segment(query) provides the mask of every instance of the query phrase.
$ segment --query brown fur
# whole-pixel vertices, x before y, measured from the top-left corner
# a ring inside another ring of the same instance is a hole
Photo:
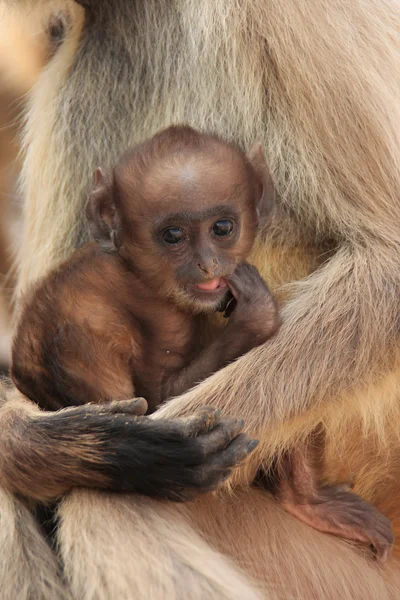
[[[50,421],[46,420],[46,413],[42,413],[33,405],[24,398],[10,393],[12,400],[3,407],[3,435],[1,447],[0,468],[3,485],[10,490],[28,498],[44,501],[55,498],[77,485],[86,485],[94,479],[99,487],[104,487],[105,475],[100,472],[96,475],[94,468],[99,459],[96,444],[100,442],[84,428],[85,419],[91,418],[90,409],[84,413],[78,413],[74,426],[66,426],[60,418],[58,428]],[[79,440],[79,444],[71,444],[71,439]]]
[[[211,402],[246,419],[250,430],[261,437],[260,447],[237,479],[245,484],[262,463],[268,466],[271,457],[291,447],[322,423],[327,433],[324,472],[328,480],[355,478],[355,490],[389,516],[399,533],[399,369],[398,365],[399,261],[399,48],[398,44],[399,6],[394,0],[362,0],[352,4],[329,0],[296,0],[290,3],[271,0],[247,0],[239,5],[223,1],[125,2],[111,3],[99,0],[83,27],[83,9],[68,1],[44,1],[35,5],[45,19],[61,6],[69,13],[71,25],[66,40],[47,67],[34,94],[27,127],[24,187],[27,200],[25,239],[21,254],[20,291],[85,240],[79,220],[91,172],[101,160],[111,164],[122,148],[172,122],[186,121],[240,141],[247,148],[257,139],[263,143],[280,198],[272,237],[255,251],[252,259],[269,281],[273,277],[282,300],[283,325],[277,337],[161,409],[156,418],[191,413],[196,406]],[[227,555],[265,584],[266,597],[353,599],[398,598],[400,589],[397,557],[382,571],[345,544],[308,529],[280,511],[265,494],[246,488],[241,492],[243,503],[227,494],[174,509],[188,511],[187,536],[193,525],[214,548]],[[104,521],[92,512],[96,525],[91,526],[72,508],[85,505],[75,493],[59,511],[65,520],[60,537],[61,548],[76,542],[76,552],[65,554],[67,572],[73,577],[75,597],[93,598],[115,582],[129,582],[136,556],[151,564],[151,546],[143,539],[139,550],[131,547],[132,564],[124,555],[107,569],[102,557],[121,548],[118,514],[108,519],[107,550],[99,556],[82,550],[78,540],[86,540],[91,549],[103,534]],[[181,568],[184,561],[175,555],[172,570],[163,575],[184,598],[187,589]],[[128,501],[133,528],[140,527],[135,497]],[[165,520],[160,506],[159,520],[153,520],[153,532],[164,530]],[[201,562],[193,559],[190,572],[201,572]],[[90,564],[103,565],[101,581]],[[146,571],[139,584],[150,587]],[[130,597],[128,584],[120,595]]]
[[[260,220],[270,208],[269,173],[260,148],[252,152],[253,163],[235,148],[214,137],[204,136],[187,126],[168,128],[127,153],[110,173],[96,170],[96,181],[86,209],[90,227],[97,244],[88,244],[46,277],[31,294],[23,309],[14,340],[11,376],[19,390],[44,409],[64,408],[69,405],[130,399],[135,395],[144,395],[152,412],[168,397],[183,392],[250,349],[264,343],[278,328],[278,313],[271,295],[255,269],[242,262],[251,250]],[[366,502],[340,485],[320,485],[321,469],[315,464],[316,450],[309,441],[278,460],[272,475],[275,491],[285,509],[316,529],[352,540],[371,544],[380,560],[386,558],[393,540],[390,522]],[[224,314],[230,317],[226,328],[213,331],[205,315],[225,305],[229,289],[234,295]],[[76,451],[75,469],[89,462],[84,447],[101,443],[94,433],[87,432]],[[68,469],[64,474],[61,456],[54,492],[66,491],[68,484],[86,480],[79,472],[74,480]],[[209,231],[222,219],[230,219],[233,229],[228,237],[212,236]],[[170,246],[162,240],[166,225],[186,234],[180,243]],[[196,288],[211,281],[219,281],[220,288],[205,294]],[[44,489],[41,495],[33,484],[33,497],[47,499],[52,490]],[[91,486],[105,487],[106,473],[99,480],[93,478]],[[31,465],[20,456],[19,464],[28,463],[29,474]],[[11,478],[6,463],[2,470]],[[18,435],[17,449],[22,445]]]
[[[38,285],[26,302],[15,334],[11,376],[19,389],[43,408],[51,409],[92,402],[130,399],[136,394],[145,397],[152,412],[165,399],[188,389],[250,349],[265,342],[279,327],[278,313],[271,294],[255,268],[245,262],[254,242],[259,225],[265,218],[271,203],[267,189],[269,182],[257,172],[265,168],[261,148],[254,152],[253,163],[235,147],[213,136],[205,136],[187,126],[168,128],[127,153],[109,173],[99,168],[87,208],[90,229],[96,242],[83,247]],[[230,316],[227,326],[220,331],[207,325],[206,314],[225,309],[225,316]],[[166,243],[164,236],[173,232],[181,236],[179,243]],[[227,235],[221,235],[220,225],[232,228]]]

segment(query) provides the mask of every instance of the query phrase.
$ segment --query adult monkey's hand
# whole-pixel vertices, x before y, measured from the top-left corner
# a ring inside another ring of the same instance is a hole
[[[244,423],[232,418],[221,419],[220,412],[209,408],[204,408],[185,419],[155,421],[143,416],[147,409],[146,400],[139,399],[101,404],[87,404],[52,412],[41,411],[17,393],[8,406],[8,418],[4,420],[0,442],[0,478],[4,486],[13,492],[40,501],[54,500],[76,486],[131,492],[178,501],[188,500],[199,494],[212,490],[229,476],[233,468],[248,456],[258,443],[240,432]]]

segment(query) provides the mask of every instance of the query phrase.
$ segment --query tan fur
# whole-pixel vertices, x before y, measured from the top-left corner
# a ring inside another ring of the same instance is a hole
[[[115,595],[123,600],[137,598],[205,600],[209,598],[250,599],[255,597],[251,587],[243,588],[243,580],[214,550],[230,557],[256,581],[263,581],[262,597],[271,600],[284,600],[291,598],[326,600],[360,598],[364,600],[396,600],[400,583],[400,575],[393,563],[383,570],[372,562],[367,554],[356,553],[350,545],[316,532],[282,511],[278,505],[262,492],[255,490],[240,490],[231,496],[213,494],[207,501],[178,505],[168,505],[140,498],[124,498],[81,491],[72,493],[62,504],[59,511],[62,521],[59,539],[70,585],[77,598],[107,600]],[[127,569],[119,557],[134,556]],[[88,570],[83,559],[90,552],[92,569]],[[204,541],[209,542],[213,550],[206,551]],[[108,523],[107,527],[99,527],[98,523]],[[217,525],[219,536],[214,536]],[[193,565],[197,574],[193,578]]]
[[[122,3],[118,21],[114,3],[95,3],[108,28],[101,29],[101,45],[78,58],[80,70],[72,65],[83,23],[83,10],[68,1],[42,1],[43,16],[64,5],[73,20],[68,39],[47,67],[34,94],[27,125],[24,176],[26,230],[21,255],[19,293],[85,239],[80,219],[90,174],[100,161],[113,163],[122,149],[170,122],[184,121],[238,140],[247,148],[255,141],[263,143],[280,198],[273,237],[254,254],[254,262],[264,274],[272,273],[282,302],[284,323],[278,336],[264,347],[257,349],[161,410],[158,417],[187,414],[209,402],[245,419],[249,429],[261,437],[261,445],[246,472],[239,472],[236,481],[245,483],[260,464],[308,435],[321,422],[327,429],[326,473],[329,478],[352,474],[358,491],[400,526],[399,501],[400,378],[397,352],[400,276],[399,135],[400,12],[397,0],[361,0],[349,4],[333,0],[245,0],[239,3],[220,0]],[[382,572],[355,550],[296,523],[258,492],[244,489],[240,500],[224,492],[219,500],[203,499],[194,506],[172,507],[170,515],[184,511],[213,547],[233,557],[246,570],[264,582],[270,598],[386,599],[400,597],[400,583],[396,558]],[[120,548],[118,498],[111,502],[114,511],[107,520],[94,516],[87,538],[88,522],[65,504],[60,510],[65,522],[59,540],[66,550],[64,556],[77,598],[90,598],[117,584],[128,599],[135,561],[151,561],[155,545],[145,537],[148,525],[140,509],[140,499],[132,498],[132,531],[141,531],[140,543],[107,569],[103,557],[92,552],[107,530],[108,550],[117,553]],[[162,584],[184,592],[185,578],[178,558],[173,571],[164,571]],[[120,54],[108,52],[104,36],[123,45],[125,71],[121,71]],[[159,517],[152,520],[153,531],[165,532],[164,507],[159,506]],[[146,572],[135,581],[147,591],[152,584]],[[65,101],[79,98],[79,112]],[[82,502],[83,516],[90,508],[89,499]],[[202,571],[194,558],[190,568]],[[102,565],[102,579],[93,564]],[[121,75],[117,85],[113,79],[115,71]],[[74,492],[68,502],[80,499]]]
[[[2,485],[0,489],[0,543],[2,559],[0,565],[1,598],[5,600],[13,600],[17,598],[23,600],[28,600],[32,598],[54,600],[67,600],[71,598],[60,579],[59,565],[40,531],[35,519],[25,504],[5,490]],[[4,382],[0,382],[0,402],[2,425],[2,431],[6,434],[6,423],[15,411],[19,411],[21,418],[38,414],[38,408],[20,397],[19,393],[10,389]],[[2,480],[3,486],[6,481]]]
[[[9,230],[11,224],[10,213],[10,200],[13,194],[16,176],[21,166],[17,158],[19,146],[17,138],[17,133],[21,124],[21,112],[27,93],[37,79],[42,64],[44,39],[42,28],[36,35],[29,18],[17,18],[13,12],[7,11],[3,3],[0,6],[0,363],[3,368],[9,364],[10,355],[11,330],[10,323],[10,299],[15,280],[12,270],[12,237]]]
[[[211,550],[198,534],[191,530],[186,521],[175,510],[176,505],[158,502],[137,496],[133,505],[128,497],[78,491],[67,498],[60,507],[61,525],[59,537],[62,558],[65,563],[67,580],[75,597],[96,600],[149,598],[156,600],[212,600],[217,598],[223,600],[259,600],[263,597],[231,563],[219,553]],[[121,555],[129,562],[129,556],[136,556],[128,572],[121,563]],[[82,557],[90,554],[93,568],[88,571]],[[99,530],[98,522],[113,523],[111,530],[106,526]],[[80,528],[84,522],[85,532]]]
[[[22,600],[47,598],[53,600],[67,600],[72,598],[61,582],[59,568],[55,557],[47,543],[44,539],[33,516],[20,500],[16,499],[0,488],[1,513],[0,518],[0,542],[2,550],[2,558],[0,562],[1,600],[13,600],[17,598]],[[9,556],[9,560],[4,559]]]

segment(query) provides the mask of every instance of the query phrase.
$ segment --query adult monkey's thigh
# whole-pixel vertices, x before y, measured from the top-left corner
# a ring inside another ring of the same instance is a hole
[[[283,310],[284,325],[274,341],[219,373],[195,391],[171,402],[159,415],[189,413],[199,404],[214,402],[237,416],[243,416],[261,439],[257,461],[265,461],[322,422],[327,426],[327,476],[356,476],[357,490],[392,519],[399,518],[398,474],[395,457],[399,449],[398,375],[396,358],[399,303],[399,115],[398,46],[399,8],[395,1],[362,0],[354,6],[333,0],[294,0],[287,4],[273,0],[249,0],[239,5],[222,0],[131,1],[125,0],[88,2],[86,23],[79,23],[82,14],[71,1],[42,2],[44,13],[63,5],[66,31],[36,91],[27,130],[28,153],[24,173],[27,224],[21,257],[20,290],[71,251],[85,236],[81,218],[87,184],[98,162],[114,162],[123,147],[175,120],[209,128],[249,146],[256,140],[264,144],[281,198],[268,248],[262,245],[254,260],[278,284],[311,276],[292,287]],[[214,547],[228,554],[264,582],[271,597],[285,598],[290,592],[301,598],[398,598],[397,565],[393,560],[386,575],[354,550],[294,523],[259,492],[247,488],[241,501],[223,495],[221,500],[206,499],[170,510],[185,514]],[[129,553],[131,565],[116,537],[109,539],[114,553],[122,553],[118,574],[111,564],[88,590],[79,575],[104,560],[100,555],[79,551],[79,535],[95,548],[97,531],[101,534],[106,524],[94,514],[91,526],[71,508],[78,497],[74,493],[61,508],[63,523],[60,535],[67,570],[79,598],[99,597],[118,578],[119,587],[130,580],[135,553],[151,555],[151,544],[142,539]],[[179,597],[187,597],[181,559],[176,554],[169,575]],[[132,531],[139,525],[148,530],[139,499],[130,498]],[[156,536],[165,530],[164,506],[151,523]],[[205,574],[199,561],[191,561],[191,573],[199,573],[199,590]],[[109,531],[119,531],[120,523],[115,515],[106,522]],[[290,564],[286,560],[288,545],[293,551]],[[102,499],[94,495],[92,499],[102,510]]]

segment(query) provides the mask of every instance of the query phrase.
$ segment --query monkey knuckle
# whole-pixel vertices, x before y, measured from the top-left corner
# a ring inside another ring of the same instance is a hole
[[[190,432],[186,428],[182,426],[183,427],[175,428],[175,427],[168,432],[166,432],[164,444],[165,443],[166,446],[170,446],[174,447],[178,442],[181,446],[183,452],[191,448],[192,446],[192,436]],[[171,439],[171,432],[173,436]]]
[[[198,421],[197,424],[197,430],[206,432],[212,430],[218,423],[220,419],[221,413],[219,409],[215,409],[210,406],[199,409],[197,416]]]
[[[238,419],[230,417],[232,418],[226,418],[221,424],[219,432],[220,432],[221,444],[226,444],[238,436],[239,432],[243,428],[244,424],[243,420]]]
[[[196,489],[203,487],[206,479],[208,470],[205,466],[201,465],[202,466],[197,466],[193,468],[190,477],[190,483],[189,487]]]
[[[249,312],[250,304],[248,298],[243,295],[240,299],[235,310],[233,314],[237,319],[246,319],[246,320],[251,318],[250,311]]]
[[[162,427],[163,427],[164,431],[167,436],[172,433],[181,439],[185,439],[190,436],[191,427],[190,423],[185,420],[187,419],[178,419],[172,420],[160,421]]]

